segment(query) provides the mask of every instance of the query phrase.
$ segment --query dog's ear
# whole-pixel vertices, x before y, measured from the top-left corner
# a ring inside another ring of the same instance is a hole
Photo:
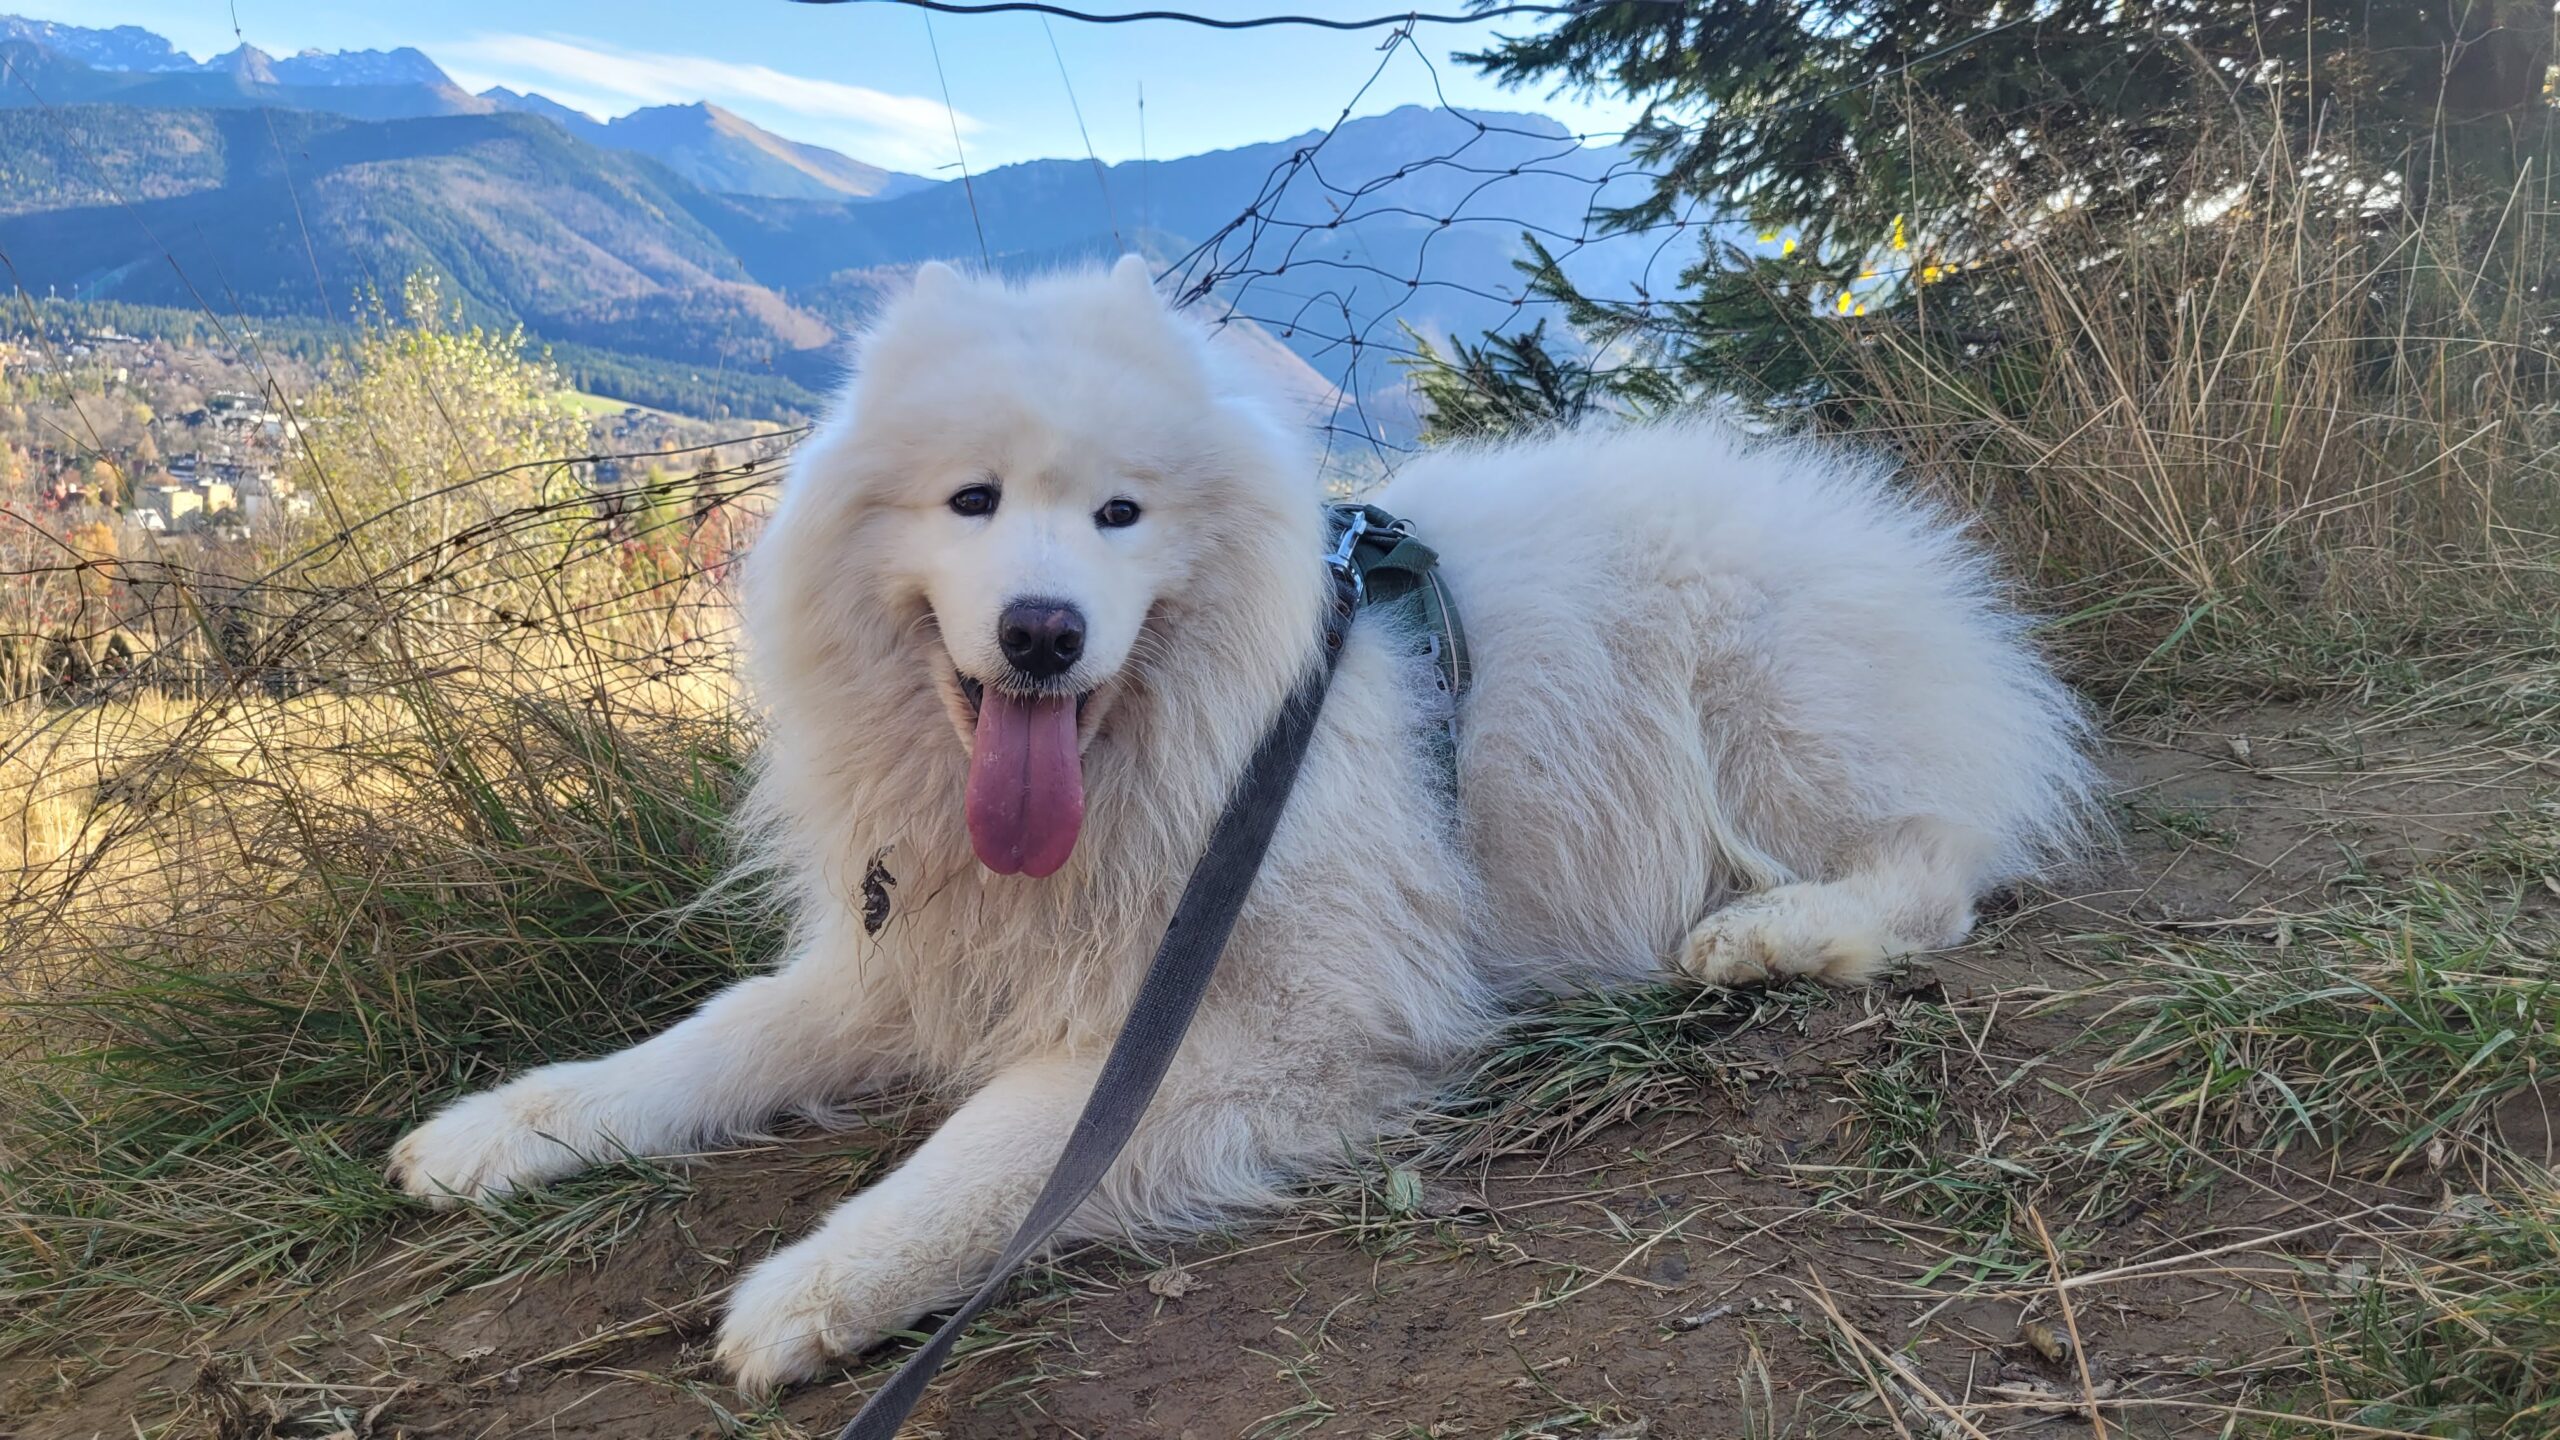
[[[935,299],[944,298],[957,291],[962,283],[962,277],[953,267],[939,260],[928,260],[918,267],[914,275],[913,295],[921,299]]]
[[[1141,302],[1150,310],[1161,309],[1161,300],[1155,289],[1149,265],[1143,256],[1134,252],[1122,255],[1111,268],[1110,277],[1112,284],[1128,296]]]

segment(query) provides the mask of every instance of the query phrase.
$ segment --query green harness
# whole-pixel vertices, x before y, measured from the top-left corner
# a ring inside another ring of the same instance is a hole
[[[1328,507],[1333,564],[1353,579],[1353,604],[1377,608],[1401,605],[1414,617],[1421,652],[1435,662],[1436,678],[1434,745],[1450,794],[1456,787],[1457,704],[1471,685],[1472,671],[1463,625],[1438,569],[1438,553],[1415,537],[1410,523],[1372,505],[1337,504]]]

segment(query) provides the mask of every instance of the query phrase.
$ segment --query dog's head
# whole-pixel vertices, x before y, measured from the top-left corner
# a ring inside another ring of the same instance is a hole
[[[990,870],[1044,878],[1066,864],[1083,823],[1084,760],[1141,666],[1164,649],[1166,627],[1185,624],[1184,607],[1238,588],[1219,572],[1302,526],[1273,516],[1274,433],[1257,411],[1228,394],[1195,329],[1167,312],[1135,256],[1109,270],[1008,287],[930,264],[864,339],[849,408],[797,461],[775,524],[778,554],[766,568],[829,571],[837,578],[773,585],[754,620],[760,628],[814,625],[808,608],[862,607],[845,625],[889,623],[910,682],[930,685],[969,759],[963,806],[973,851]],[[1290,485],[1278,502],[1309,511],[1303,491]]]

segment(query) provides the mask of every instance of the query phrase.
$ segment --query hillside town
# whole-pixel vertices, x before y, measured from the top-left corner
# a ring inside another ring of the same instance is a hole
[[[277,607],[245,598],[289,570],[305,608],[331,584],[372,583],[434,554],[467,512],[480,525],[503,525],[510,514],[547,526],[586,517],[556,534],[629,574],[696,578],[716,591],[751,525],[725,491],[707,499],[694,480],[778,457],[792,433],[768,422],[698,420],[577,391],[518,335],[477,330],[325,331],[264,335],[244,323],[190,327],[190,320],[45,301],[0,342],[0,699],[93,696],[139,678],[164,690],[188,688],[212,674],[292,689],[319,682],[306,617],[287,624]],[[354,569],[330,568],[358,554],[331,538],[360,530],[369,537]],[[513,407],[493,430],[489,406]]]
[[[30,328],[0,338],[0,476],[11,502],[107,529],[119,542],[157,535],[237,542],[309,511],[313,499],[292,477],[291,455],[301,434],[293,403],[310,382],[309,368],[288,360],[268,381],[212,350],[146,338],[103,326],[52,331]]]
[[[231,343],[209,344],[138,335],[99,324],[25,325],[0,335],[0,503],[58,517],[67,525],[104,526],[122,554],[136,553],[128,542],[180,538],[203,544],[237,544],[280,532],[313,513],[316,501],[306,440],[328,420],[311,418],[306,403],[324,378],[321,368],[291,352],[265,348],[256,329],[235,326]],[[686,469],[729,464],[769,452],[757,436],[778,427],[754,422],[709,421],[572,394],[561,401],[584,419],[587,459],[574,466],[578,477],[605,495],[640,481],[668,462],[641,458],[683,452]]]

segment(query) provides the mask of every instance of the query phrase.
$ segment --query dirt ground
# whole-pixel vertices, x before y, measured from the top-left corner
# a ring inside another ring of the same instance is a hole
[[[2553,755],[2476,733],[2273,709],[2118,738],[2109,752],[2123,848],[2066,885],[2014,897],[1974,942],[1864,992],[1702,1008],[1684,1069],[1647,1071],[1630,1116],[1569,1147],[1489,1130],[1464,1162],[1407,1170],[1391,1155],[1281,1221],[1164,1250],[1089,1248],[1026,1277],[920,1411],[916,1433],[949,1437],[1403,1437],[2168,1434],[2243,1431],[2288,1404],[2305,1328],[2352,1285],[2368,1216],[2444,1203],[2442,1176],[2373,1176],[2334,1159],[2221,1161],[2205,1178],[2121,1166],[2094,1180],[2054,1171],[2055,1142],[2084,1120],[2112,1043],[2091,1037],[2155,940],[2203,933],[2269,941],[2344,885],[2382,885],[2497,828],[2552,779]],[[908,1114],[873,1132],[804,1134],[707,1158],[644,1205],[579,1207],[525,1237],[567,1261],[486,1283],[418,1278],[474,1217],[420,1217],[343,1284],[205,1333],[114,1338],[0,1368],[1,1438],[322,1436],[572,1437],[832,1434],[896,1354],[762,1408],[723,1386],[707,1357],[719,1296],[743,1266],[800,1230],[931,1118]],[[1921,1150],[1960,1157],[1941,1186],[1881,1164],[1877,1076],[1926,1076]]]

